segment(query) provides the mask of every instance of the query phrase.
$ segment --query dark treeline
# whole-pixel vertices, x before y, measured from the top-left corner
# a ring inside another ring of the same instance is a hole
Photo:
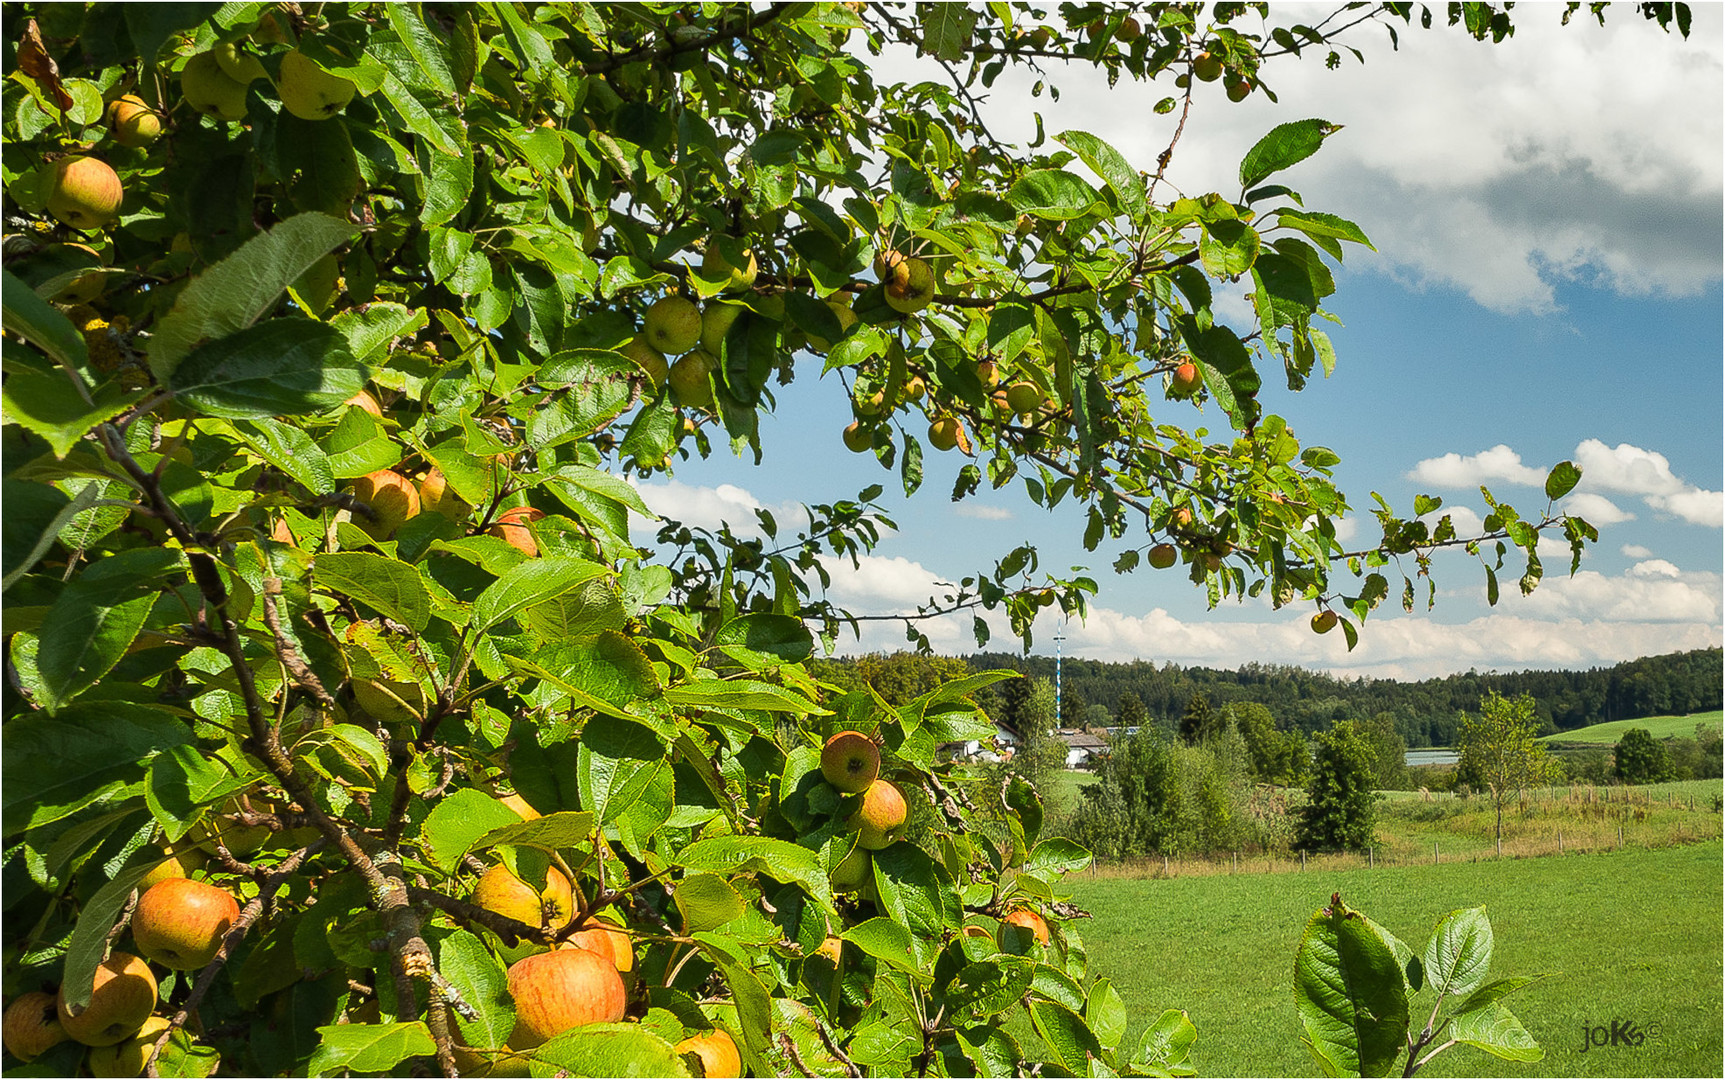
[[[1512,697],[1526,692],[1536,699],[1543,733],[1573,729],[1601,722],[1720,709],[1725,687],[1725,654],[1714,648],[1635,659],[1610,667],[1575,671],[1469,672],[1413,682],[1379,679],[1348,680],[1290,665],[1248,664],[1233,671],[1141,661],[1118,663],[1067,657],[1062,663],[1062,718],[1069,723],[1096,723],[1105,707],[1112,722],[1129,696],[1142,703],[1150,721],[1174,731],[1193,697],[1202,694],[1213,709],[1235,702],[1256,702],[1268,707],[1280,729],[1315,733],[1342,719],[1366,719],[1389,713],[1408,748],[1453,745],[1462,712],[1476,712],[1487,689]],[[1054,658],[982,652],[963,658],[972,670],[1014,669],[1032,677],[1054,678]],[[999,685],[1000,696],[998,717],[1011,720],[1012,682]],[[1123,706],[1132,717],[1140,716],[1135,703]]]

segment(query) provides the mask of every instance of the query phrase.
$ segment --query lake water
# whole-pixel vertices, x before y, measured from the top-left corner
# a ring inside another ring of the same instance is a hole
[[[1459,759],[1457,754],[1453,749],[1443,748],[1427,748],[1423,749],[1410,750],[1406,752],[1406,764],[1410,766],[1431,765],[1454,765]]]

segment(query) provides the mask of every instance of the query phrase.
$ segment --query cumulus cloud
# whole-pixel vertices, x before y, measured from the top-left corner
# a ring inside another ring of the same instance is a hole
[[[991,521],[1003,521],[1013,519],[1013,512],[1005,507],[991,506],[965,502],[958,505],[954,510],[959,516],[978,520]]]
[[[1685,623],[1718,627],[1721,621],[1720,575],[1709,573],[1684,573],[1663,559],[1639,563],[1623,576],[1609,576],[1585,569],[1572,576],[1549,576],[1531,596],[1519,599],[1519,608],[1535,614],[1630,623]]]
[[[1639,496],[1651,508],[1693,524],[1719,527],[1725,523],[1725,493],[1705,490],[1680,478],[1673,473],[1669,460],[1662,454],[1623,442],[1611,448],[1598,439],[1588,439],[1577,445],[1575,460],[1582,470],[1584,488]]]
[[[1348,57],[1334,72],[1311,60],[1274,62],[1264,72],[1281,103],[1256,93],[1238,106],[1224,102],[1220,83],[1197,86],[1192,117],[1168,172],[1171,184],[1188,193],[1233,190],[1240,157],[1278,122],[1317,116],[1344,126],[1319,154],[1290,171],[1288,179],[1311,207],[1344,213],[1362,226],[1379,251],[1350,253],[1349,263],[1376,267],[1413,285],[1456,288],[1490,311],[1554,312],[1557,284],[1580,280],[1630,295],[1693,296],[1719,280],[1725,122],[1718,108],[1673,108],[1672,102],[1717,103],[1725,91],[1725,16],[1717,5],[1694,5],[1694,31],[1686,41],[1616,7],[1603,29],[1580,15],[1563,28],[1551,7],[1528,6],[1517,12],[1517,35],[1495,46],[1475,42],[1458,29],[1402,28],[1395,53],[1382,29],[1364,26],[1350,38],[1367,56],[1363,65]],[[1085,130],[1111,141],[1137,168],[1152,169],[1179,116],[1152,117],[1149,106],[1172,90],[1168,84],[1110,86],[1100,72],[1054,68],[1062,99],[1033,99],[1047,131]],[[1037,117],[1023,107],[1035,75],[1008,70],[983,108],[996,132],[1021,145],[1036,137]],[[1271,8],[1276,24],[1310,18],[1295,3]],[[888,67],[900,77],[927,77],[906,58]]]
[[[764,510],[771,514],[781,529],[807,523],[801,504],[791,503],[768,505],[744,488],[728,483],[711,486],[688,485],[674,479],[635,484],[647,506],[661,516],[680,521],[689,526],[715,530],[727,523],[739,535],[747,537],[761,536],[761,531],[757,511]]]
[[[1406,474],[1408,479],[1442,488],[1469,488],[1495,481],[1526,485],[1539,485],[1544,483],[1546,472],[1523,465],[1521,456],[1507,445],[1499,445],[1468,457],[1452,452],[1437,458],[1422,460]]]
[[[1634,519],[1636,515],[1622,509],[1610,500],[1600,495],[1588,493],[1572,494],[1565,500],[1564,507],[1566,512],[1580,517],[1596,527],[1603,527]]]
[[[1620,549],[1620,553],[1627,557],[1635,559],[1647,559],[1652,557],[1653,552],[1644,546],[1636,544],[1625,544]]]

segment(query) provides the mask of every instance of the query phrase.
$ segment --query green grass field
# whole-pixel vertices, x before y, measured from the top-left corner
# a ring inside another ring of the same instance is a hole
[[[1095,916],[1080,925],[1094,975],[1113,979],[1139,1028],[1167,1007],[1186,1008],[1200,1032],[1193,1062],[1202,1076],[1318,1076],[1315,1063],[1300,1043],[1291,987],[1291,966],[1304,923],[1336,891],[1421,952],[1432,927],[1450,910],[1485,903],[1497,943],[1492,975],[1559,973],[1511,996],[1508,1003],[1546,1050],[1546,1059],[1530,1066],[1505,1062],[1465,1046],[1448,1050],[1419,1075],[1584,1076],[1720,1076],[1721,1070],[1722,967],[1721,843],[1715,841],[1656,850],[1389,868],[1146,879],[1103,877],[1073,879],[1075,899]],[[1582,1050],[1583,1026],[1610,1025],[1615,1019],[1659,1026],[1643,1046]],[[1413,1001],[1416,1013],[1433,1005],[1429,991]]]
[[[1645,728],[1656,738],[1675,736],[1693,737],[1697,724],[1721,725],[1724,714],[1719,710],[1683,716],[1666,716],[1607,722],[1543,737],[1540,741],[1547,743],[1582,746],[1614,746],[1629,729]]]

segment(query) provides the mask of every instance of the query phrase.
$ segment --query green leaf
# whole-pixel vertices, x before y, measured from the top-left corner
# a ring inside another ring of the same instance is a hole
[[[1028,1007],[1036,1030],[1060,1063],[1076,1075],[1088,1075],[1091,1058],[1102,1057],[1102,1045],[1083,1018],[1067,1007],[1056,1002],[1033,999]]]
[[[817,852],[788,841],[765,837],[732,835],[711,837],[696,841],[674,855],[674,861],[688,869],[735,873],[750,871],[784,882],[798,884],[826,910],[832,911],[832,899],[830,883]]]
[[[302,212],[317,211],[339,218],[346,217],[363,184],[352,139],[345,124],[302,120],[284,109],[277,118],[276,149],[280,174],[289,179],[288,190],[294,206]]]
[[[1545,492],[1548,499],[1555,500],[1562,498],[1573,490],[1581,478],[1581,470],[1571,462],[1563,461],[1553,467],[1545,482]]]
[[[681,1057],[669,1042],[639,1023],[602,1023],[587,1025],[565,1032],[531,1052],[534,1061],[559,1071],[557,1075],[596,1077],[687,1077],[691,1075]]]
[[[1204,228],[1199,243],[1200,258],[1206,271],[1217,278],[1230,278],[1244,274],[1251,270],[1261,250],[1261,238],[1256,230],[1237,220],[1224,219],[1208,223]]]
[[[732,658],[757,670],[783,663],[798,663],[813,655],[813,637],[802,620],[786,615],[757,612],[737,617],[724,624],[714,637],[714,644]]]
[[[458,90],[439,36],[427,27],[414,4],[392,5],[386,9],[388,20],[401,42],[433,86],[442,94],[454,96]]]
[[[1426,947],[1423,960],[1427,982],[1442,996],[1463,996],[1469,994],[1484,981],[1491,962],[1494,940],[1491,926],[1483,906],[1452,912],[1440,921]]]
[[[1339,130],[1341,126],[1319,119],[1308,119],[1278,125],[1256,143],[1242,160],[1239,171],[1242,188],[1252,188],[1274,173],[1290,167],[1317,152],[1326,137]]]
[[[317,1027],[321,1041],[310,1059],[310,1075],[321,1076],[341,1072],[387,1072],[408,1058],[429,1056],[436,1053],[436,1045],[425,1022],[417,1021],[410,1023],[373,1024],[347,1024]]]
[[[474,840],[468,850],[477,851],[500,845],[529,846],[552,850],[565,850],[579,847],[592,842],[594,827],[594,815],[586,811],[562,811],[526,821],[517,820],[511,824],[492,829]]]
[[[9,721],[0,730],[0,820],[5,835],[56,821],[144,777],[139,763],[154,753],[192,741],[191,729],[174,714],[160,709],[112,701],[74,704],[54,715],[26,714]]]
[[[276,305],[284,290],[327,253],[352,237],[356,226],[322,213],[301,213],[249,240],[232,254],[191,281],[179,295],[172,310],[159,322],[150,344],[150,365],[161,383],[179,386],[172,378],[181,362],[202,342],[219,339],[250,326]]]
[[[1056,837],[1044,840],[1036,844],[1025,861],[1024,872],[1052,883],[1064,874],[1077,872],[1086,869],[1092,862],[1092,854],[1081,845],[1068,839]]]
[[[1166,1071],[1180,1066],[1186,1059],[1197,1038],[1196,1028],[1184,1010],[1168,1009],[1142,1035],[1138,1049],[1132,1058],[1133,1064]]]
[[[441,973],[476,1012],[472,1019],[456,1015],[462,1043],[476,1047],[502,1047],[512,1033],[516,1020],[516,1009],[508,991],[506,972],[503,966],[476,936],[466,930],[456,930],[438,944],[438,966]]]
[[[158,580],[181,565],[179,552],[159,548],[130,550],[99,561],[65,587],[50,608],[39,632],[39,646],[36,662],[45,693],[43,703],[51,713],[98,682],[126,654],[156,604]]]
[[[1060,169],[1043,169],[1029,172],[1014,183],[1007,195],[1008,200],[1019,213],[1050,220],[1067,220],[1082,217],[1089,213],[1100,197],[1094,188],[1078,176]]]
[[[234,423],[234,430],[261,456],[298,482],[315,495],[329,493],[335,489],[334,474],[329,458],[304,429],[268,417]]]
[[[96,426],[114,418],[144,398],[146,390],[126,391],[116,382],[107,382],[86,398],[75,375],[59,371],[40,371],[28,369],[7,373],[0,395],[5,421],[18,424],[45,439],[58,457],[63,458]]]
[[[1535,1062],[1544,1059],[1545,1053],[1520,1021],[1501,1004],[1496,1002],[1452,1018],[1449,1038],[1477,1048],[1506,1060],[1521,1062]]]
[[[87,363],[87,346],[82,336],[65,315],[9,271],[0,271],[0,309],[3,313],[3,325],[6,332],[15,334],[35,345],[56,362],[74,369],[83,368]]]
[[[63,981],[61,989],[66,1004],[75,1009],[89,1004],[95,973],[107,953],[107,938],[132,892],[153,868],[153,863],[145,862],[122,870],[101,886],[79,911],[66,952]]]
[[[911,975],[920,981],[926,981],[923,959],[912,935],[907,929],[885,917],[873,917],[843,931],[841,937],[875,958]]]
[[[483,837],[495,830],[522,823],[519,815],[493,797],[475,789],[458,790],[438,803],[427,816],[421,829],[433,862],[451,872],[458,867],[460,859]]]
[[[0,481],[0,504],[8,509],[0,519],[0,563],[4,572],[0,590],[8,589],[43,558],[68,524],[101,496],[101,483],[86,483],[73,499],[52,485],[16,480]]]
[[[739,1033],[744,1044],[745,1060],[748,1053],[759,1055],[767,1050],[774,1016],[773,1000],[759,978],[714,935],[700,933],[693,935],[705,954],[715,965],[729,987],[737,1010]]]
[[[476,632],[486,630],[530,606],[553,599],[575,589],[586,582],[610,573],[605,565],[571,557],[550,556],[526,561],[505,572],[474,600],[471,629]]]
[[[273,416],[328,412],[365,388],[368,370],[352,357],[342,334],[330,326],[308,319],[287,317],[267,321],[197,348],[180,362],[168,383],[177,398],[205,414],[232,419],[265,419]]]
[[[226,795],[243,790],[255,781],[256,774],[236,775],[204,750],[194,745],[187,744],[172,747],[157,755],[150,765],[145,797],[152,814],[170,841],[178,841],[203,815],[205,808]]]
[[[1296,229],[1319,241],[1340,239],[1361,244],[1370,250],[1376,250],[1362,230],[1357,224],[1334,215],[1290,208],[1280,208],[1275,211],[1279,223]]]
[[[1403,972],[1384,940],[1337,899],[1310,919],[1295,957],[1294,982],[1296,1003],[1309,1047],[1328,1073],[1335,1075],[1387,1076],[1404,1050],[1409,1015]]]
[[[1515,976],[1493,981],[1475,990],[1456,1010],[1457,1015],[1472,1012],[1483,1008],[1505,997],[1509,994],[1546,976],[1542,975],[1533,976]]]
[[[713,930],[743,915],[748,906],[733,886],[723,878],[709,873],[686,875],[677,885],[675,901],[684,921],[685,932],[693,933]]]
[[[385,616],[407,626],[416,632],[423,632],[429,619],[431,600],[425,581],[415,567],[384,556],[362,552],[342,552],[318,555],[314,561],[312,569],[314,581],[321,587],[360,601]]]
[[[1109,980],[1102,979],[1092,986],[1089,993],[1085,1015],[1086,1022],[1101,1044],[1106,1048],[1113,1049],[1124,1035],[1127,1022],[1127,1012],[1124,1002]]]
[[[704,679],[665,690],[665,699],[674,704],[690,707],[753,709],[813,715],[827,715],[827,711],[798,694],[774,685],[754,680],[730,680]]]
[[[967,48],[971,45],[979,13],[962,4],[935,4],[921,10],[922,49],[952,63],[956,63],[964,59]]]
[[[428,317],[424,309],[411,309],[396,303],[373,303],[362,309],[356,308],[343,311],[329,320],[330,325],[341,331],[347,340],[350,353],[362,363],[377,366],[387,354],[391,341],[411,335],[428,324]]]
[[[600,825],[610,824],[632,805],[653,782],[657,772],[669,764],[664,760],[666,747],[654,733],[643,724],[606,715],[597,715],[589,719],[582,731],[578,754],[577,777],[582,805],[593,813]]]
[[[1083,131],[1069,131],[1056,136],[1056,140],[1074,151],[1089,168],[1108,185],[1115,194],[1121,208],[1134,223],[1142,223],[1148,208],[1143,179],[1118,150],[1098,137]]]
[[[1007,1010],[1021,1000],[1031,987],[1033,963],[1008,957],[1002,958],[977,962],[960,969],[945,992],[948,1005],[956,1013],[968,1009],[981,1017]]]

